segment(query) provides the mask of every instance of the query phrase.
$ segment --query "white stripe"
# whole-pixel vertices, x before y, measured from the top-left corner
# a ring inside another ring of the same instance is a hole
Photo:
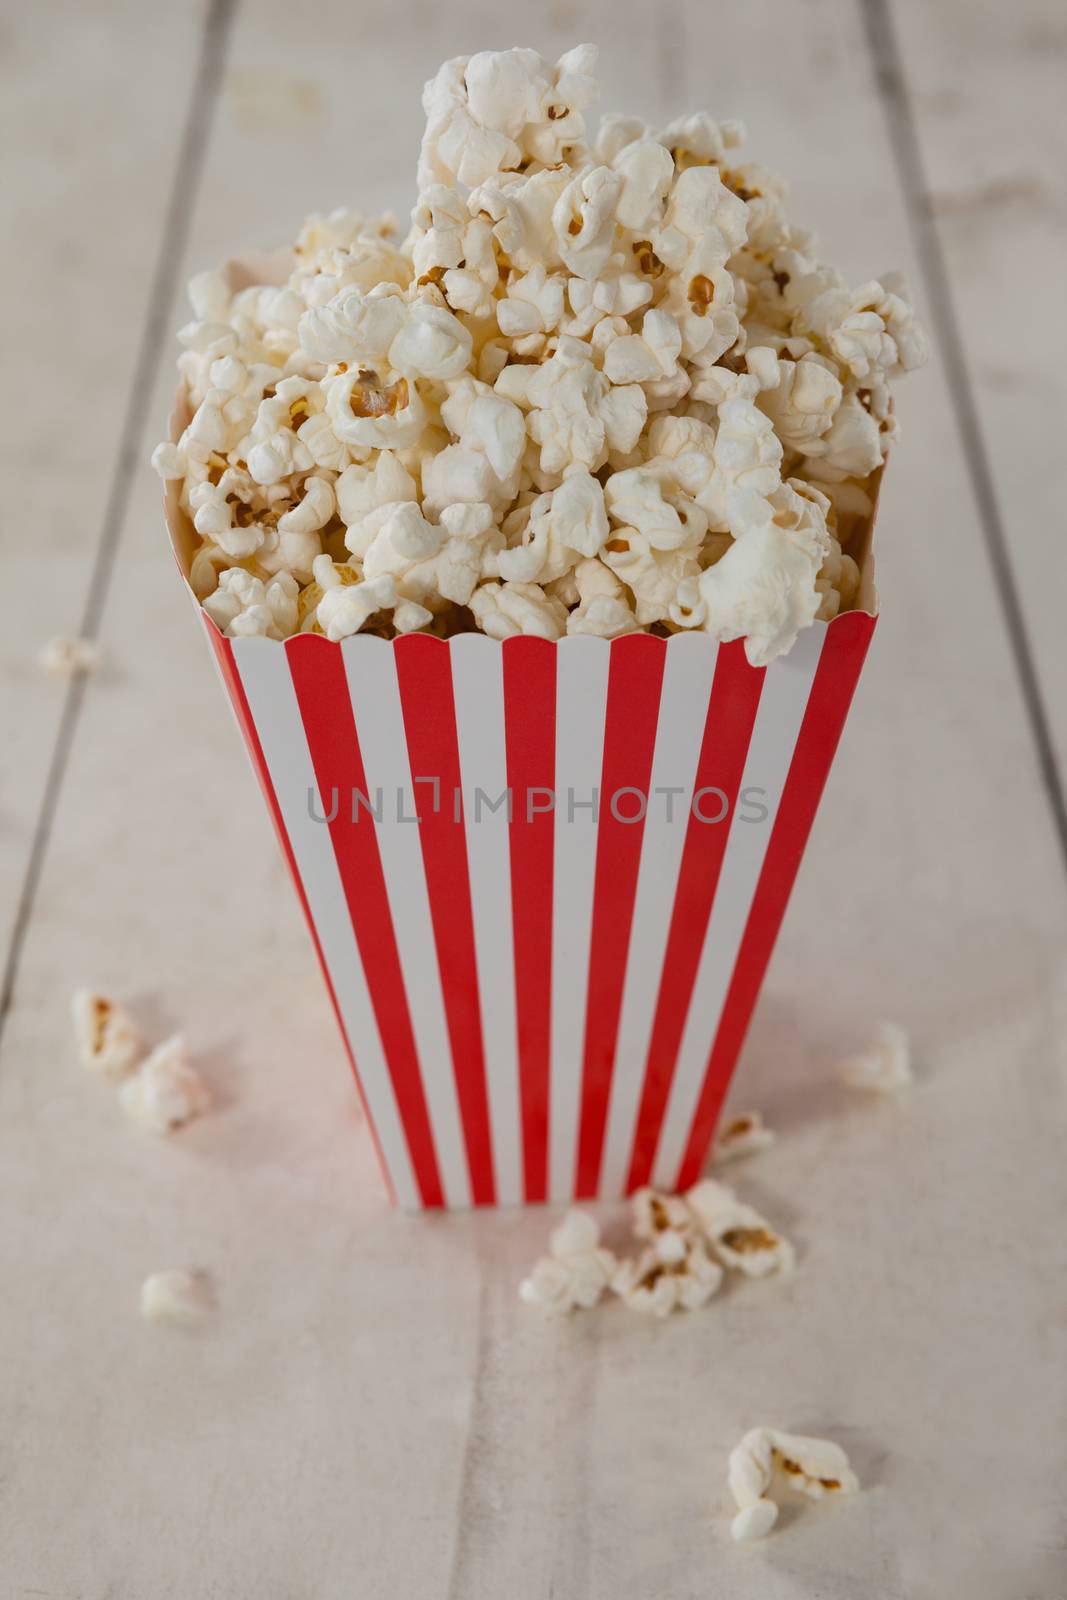
[[[677,635],[667,646],[662,690],[613,1075],[600,1192],[609,1197],[621,1193],[625,1183],[670,925],[718,650],[717,645],[702,634]],[[669,789],[682,789],[682,794],[667,794]]]
[[[816,624],[804,631],[789,654],[767,668],[739,792],[761,790],[752,796],[768,809],[766,821],[744,821],[740,806],[735,809],[715,895],[678,1058],[653,1173],[655,1184],[673,1184],[689,1137],[691,1123],[782,794],[825,637],[825,625]]]
[[[552,955],[552,1007],[549,1164],[549,1199],[560,1200],[573,1197],[582,1081],[583,1052],[598,831],[597,817],[587,804],[601,785],[610,649],[606,640],[573,636],[557,644],[554,860]]]
[[[410,1014],[446,1202],[451,1208],[470,1205],[469,1173],[462,1131],[418,823],[401,820],[434,803],[433,791],[427,783],[415,788],[410,768],[393,645],[387,641],[355,636],[343,641],[342,652],[371,805],[375,804],[377,789],[382,791],[382,817],[375,825]],[[439,804],[450,806],[453,798],[442,793]]]
[[[371,1117],[399,1204],[411,1210],[420,1207],[419,1195],[351,921],[328,827],[309,816],[309,796],[319,818],[325,817],[285,651],[274,642],[255,638],[233,641],[233,654],[291,845]]]
[[[514,951],[511,895],[508,802],[491,811],[490,806],[507,792],[502,652],[498,643],[478,634],[455,636],[450,645],[453,684],[479,992],[497,1197],[500,1204],[517,1204],[522,1198],[523,1167],[518,1074]]]

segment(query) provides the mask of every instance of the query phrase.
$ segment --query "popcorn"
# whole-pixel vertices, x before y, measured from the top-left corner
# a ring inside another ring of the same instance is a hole
[[[352,445],[374,449],[402,449],[417,443],[425,425],[426,411],[418,387],[403,375],[381,376],[376,369],[357,367],[324,380],[327,415],[337,438]]]
[[[638,630],[639,624],[626,597],[625,587],[610,569],[597,559],[583,561],[574,569],[571,580],[577,593],[578,603],[569,613],[567,619],[567,635],[589,635],[610,639]]]
[[[916,323],[901,277],[887,274],[891,288],[875,280],[851,291],[843,286],[827,289],[806,302],[794,322],[795,331],[806,333],[825,346],[846,370],[863,380],[877,370],[887,375],[905,372],[924,363],[929,353],[926,338]]]
[[[316,620],[320,629],[329,640],[336,642],[361,630],[369,619],[379,611],[396,606],[398,589],[392,575],[385,574],[346,585],[332,571],[327,575],[325,569],[334,567],[327,556],[315,563],[315,578],[324,591],[316,609]]]
[[[696,1236],[678,1244],[675,1252],[674,1236],[670,1245],[664,1240],[642,1252],[637,1258],[623,1262],[612,1278],[611,1287],[630,1309],[664,1318],[676,1310],[692,1310],[702,1308],[719,1288],[723,1278],[723,1269],[709,1257],[702,1241]]]
[[[563,315],[566,279],[559,273],[547,274],[543,265],[539,264],[509,282],[504,297],[496,303],[497,324],[505,338],[516,339],[531,335],[549,333],[557,328]]]
[[[786,451],[811,456],[824,453],[823,439],[833,424],[843,397],[843,385],[835,370],[833,363],[813,352],[807,352],[796,361],[781,357],[767,347],[750,348],[745,355],[751,371],[758,365],[760,357],[769,356],[771,361],[770,375],[756,402],[771,422]]]
[[[927,349],[901,280],[891,273],[851,289],[786,215],[784,183],[741,155],[742,126],[696,114],[657,131],[636,118],[606,116],[590,149],[584,119],[596,99],[595,48],[583,44],[552,63],[528,48],[479,53],[446,61],[422,91],[426,119],[410,233],[398,242],[392,218],[369,220],[348,209],[309,216],[277,281],[235,289],[221,272],[199,274],[189,285],[192,320],[179,332],[188,421],[151,459],[200,539],[189,564],[192,589],[225,633],[279,639],[310,628],[337,640],[372,625],[383,636],[428,628],[441,637],[473,623],[496,638],[702,629],[717,639],[745,638],[749,661],[762,666],[789,649],[802,629],[857,604],[860,577],[849,550],[873,515],[872,483],[897,432],[888,383],[922,363]]]
[[[686,1194],[686,1202],[719,1259],[727,1266],[749,1277],[760,1278],[776,1272],[789,1272],[794,1264],[794,1251],[790,1243],[776,1233],[758,1211],[738,1199],[732,1190],[712,1179],[705,1179]]]
[[[754,667],[764,666],[791,647],[800,631],[813,621],[821,603],[815,584],[829,547],[824,496],[817,500],[784,483],[765,499],[754,493],[730,498],[731,525],[737,537],[721,559],[695,579],[687,578],[678,587],[679,606],[689,606],[691,619],[723,642],[743,636],[747,658]],[[671,619],[683,623],[680,609]]]
[[[748,1431],[729,1456],[728,1477],[729,1489],[739,1509],[731,1525],[732,1536],[738,1543],[767,1535],[777,1520],[778,1506],[768,1493],[776,1481],[813,1499],[856,1493],[860,1486],[843,1449],[832,1441],[789,1434],[765,1426]]]
[[[39,665],[47,672],[57,677],[74,678],[87,675],[95,671],[99,664],[100,656],[99,648],[95,642],[86,638],[55,637],[44,645],[38,655]]]
[[[519,1295],[526,1303],[539,1306],[548,1314],[565,1314],[577,1308],[588,1309],[597,1303],[612,1279],[616,1266],[615,1255],[600,1246],[600,1229],[595,1220],[586,1213],[572,1208],[550,1237],[549,1254],[537,1261],[529,1277],[520,1284]]]
[[[892,1022],[883,1022],[878,1029],[875,1038],[866,1050],[845,1060],[840,1067],[841,1080],[853,1089],[884,1095],[893,1095],[910,1087],[914,1080],[910,1059],[910,1044],[905,1030]]]
[[[561,602],[549,596],[535,583],[518,582],[490,583],[481,584],[470,597],[470,608],[481,630],[491,637],[500,640],[520,635],[531,635],[551,640],[559,639],[566,630],[567,612]]]
[[[776,1140],[772,1130],[765,1126],[761,1113],[754,1111],[731,1119],[719,1131],[714,1148],[714,1159],[717,1165],[768,1149]]]
[[[133,1020],[119,1003],[105,995],[85,988],[76,991],[72,1000],[72,1014],[76,1041],[82,1061],[91,1070],[108,1079],[119,1080],[132,1070],[143,1050],[142,1038]]]
[[[609,450],[631,451],[638,441],[647,413],[647,400],[638,385],[612,386],[607,376],[596,368],[588,345],[568,336],[561,339],[553,356],[537,368],[506,367],[494,385],[496,393],[510,399],[528,411],[525,426],[530,438],[540,446],[540,465],[544,472],[563,474],[569,466],[581,466],[594,473],[607,462]]]
[[[716,1293],[723,1279],[723,1269],[709,1257],[695,1224],[694,1216],[684,1200],[645,1188],[636,1192],[632,1200],[635,1236],[650,1242],[637,1258],[622,1262],[612,1279],[612,1288],[631,1309],[665,1318],[675,1309],[690,1310],[701,1308]]]
[[[199,1322],[214,1309],[214,1296],[210,1281],[204,1273],[185,1269],[170,1269],[150,1275],[142,1284],[140,1294],[140,1309],[142,1317],[147,1321],[190,1325]]]
[[[678,359],[681,349],[681,332],[675,319],[664,310],[649,310],[644,314],[641,335],[631,335],[614,340],[607,348],[604,358],[604,371],[613,383],[623,384],[649,382],[674,377],[678,370]]]
[[[259,636],[277,639],[285,638],[296,630],[298,585],[290,572],[280,572],[267,584],[238,566],[221,572],[217,589],[202,600],[204,609],[222,632],[231,638]]]
[[[135,1075],[125,1082],[119,1092],[120,1105],[126,1115],[146,1130],[159,1134],[169,1133],[210,1109],[211,1097],[206,1085],[189,1059],[184,1038],[176,1033],[156,1047],[145,1060]]]

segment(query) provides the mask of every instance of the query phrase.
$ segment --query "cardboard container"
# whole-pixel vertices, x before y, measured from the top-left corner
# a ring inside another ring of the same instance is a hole
[[[406,1209],[615,1196],[649,1182],[674,1191],[698,1178],[744,1038],[877,618],[868,532],[859,609],[806,630],[790,653],[763,670],[749,667],[740,642],[719,646],[702,634],[566,640],[355,636],[337,644],[307,633],[284,642],[224,638],[197,605],[299,894],[393,1196]],[[178,565],[186,577],[196,541],[171,484],[165,505]]]

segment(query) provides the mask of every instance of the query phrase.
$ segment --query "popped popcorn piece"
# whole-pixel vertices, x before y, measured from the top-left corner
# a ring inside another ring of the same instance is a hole
[[[687,1193],[685,1199],[715,1253],[725,1265],[749,1277],[760,1278],[776,1272],[788,1272],[793,1268],[795,1256],[792,1245],[777,1233],[756,1209],[738,1199],[732,1190],[712,1179],[704,1179]]]
[[[87,988],[76,990],[72,1000],[72,1015],[77,1046],[84,1065],[105,1078],[118,1080],[132,1070],[143,1050],[142,1036],[132,1018],[118,1002],[103,994]]]
[[[715,1143],[713,1157],[717,1165],[768,1149],[776,1140],[772,1130],[765,1125],[761,1112],[753,1111],[730,1119],[719,1130]]]
[[[328,557],[320,557],[315,564],[315,576],[323,591],[314,615],[321,630],[329,640],[336,642],[360,631],[371,617],[380,611],[395,606],[397,599],[396,583],[391,575],[377,575],[364,581],[357,578],[355,582],[342,580]]]
[[[535,51],[524,49],[480,53],[447,61],[424,87],[422,104],[428,120],[420,151],[418,177],[420,191],[435,182],[475,187],[497,173],[518,169],[527,156],[553,166],[566,146],[579,144],[585,132],[582,112],[596,99],[596,86],[591,76],[596,60],[596,48],[586,44],[562,56],[554,71]],[[552,122],[566,124],[554,131]]]
[[[496,392],[527,410],[526,431],[540,447],[540,466],[547,473],[564,473],[569,466],[583,466],[592,474],[605,464],[610,450],[625,452],[634,449],[647,416],[647,399],[638,384],[612,386],[608,377],[595,366],[589,347],[577,339],[562,337],[551,359],[537,367],[506,366],[494,386]]]
[[[671,1236],[682,1242],[694,1235],[696,1226],[694,1215],[684,1198],[660,1193],[647,1186],[635,1191],[631,1201],[634,1233],[638,1239],[655,1242],[664,1240]],[[667,1254],[677,1255],[678,1251],[671,1246]]]
[[[550,333],[558,327],[563,315],[566,280],[560,273],[547,274],[543,265],[537,264],[528,272],[510,279],[504,297],[496,303],[496,315],[501,334],[510,340]]]
[[[567,635],[589,635],[610,639],[638,630],[639,624],[627,597],[625,587],[608,566],[595,558],[582,561],[568,576],[579,602],[569,613],[567,619]]]
[[[152,1274],[144,1280],[140,1292],[140,1312],[145,1321],[191,1325],[199,1322],[214,1309],[215,1301],[211,1281],[204,1272],[180,1268],[174,1268]]]
[[[882,1022],[867,1049],[845,1060],[839,1070],[843,1082],[851,1088],[883,1095],[893,1095],[907,1089],[915,1081],[910,1058],[910,1045],[907,1033],[902,1027],[891,1022]]]
[[[630,335],[613,340],[606,349],[603,369],[612,382],[620,384],[643,383],[673,378],[678,371],[678,360],[682,344],[681,332],[675,319],[665,310],[651,309],[644,314],[641,335]]]
[[[152,1133],[162,1134],[175,1130],[210,1109],[211,1095],[199,1072],[191,1063],[183,1036],[175,1033],[154,1049],[144,1061],[135,1075],[127,1079],[119,1091],[120,1106],[129,1119]]]
[[[38,662],[42,669],[57,677],[72,678],[89,675],[97,669],[100,659],[99,646],[93,641],[85,638],[55,637],[44,645],[38,655]]]
[[[470,608],[483,632],[499,640],[520,635],[531,635],[552,640],[560,638],[566,630],[567,612],[561,602],[547,595],[537,584],[520,582],[489,583],[477,587],[470,599]]]
[[[202,600],[203,608],[223,633],[230,637],[246,637],[261,636],[276,639],[285,638],[296,630],[298,612],[297,605],[298,585],[290,573],[280,572],[266,584],[240,567],[233,567],[221,572],[217,589]]]
[[[598,1302],[611,1280],[616,1268],[615,1256],[600,1245],[600,1229],[594,1218],[579,1210],[571,1209],[550,1236],[549,1254],[537,1261],[529,1277],[521,1282],[519,1296],[528,1304],[540,1306],[547,1314],[565,1314],[577,1308],[588,1309]]]
[[[678,602],[689,609],[690,625],[700,626],[723,642],[743,636],[747,658],[753,666],[765,666],[791,647],[800,631],[813,621],[822,601],[815,584],[830,544],[825,519],[825,497],[813,498],[817,491],[795,482],[781,485],[765,498],[756,493],[732,495],[729,504],[734,543],[713,566],[678,587]],[[680,609],[671,619],[683,623]]]
[[[732,1536],[738,1543],[767,1535],[776,1523],[779,1508],[769,1492],[777,1483],[814,1499],[855,1494],[860,1486],[843,1449],[833,1441],[789,1434],[765,1426],[748,1431],[729,1455],[728,1486],[739,1509],[731,1524]]]
[[[631,1309],[665,1318],[675,1309],[690,1310],[701,1308],[717,1291],[723,1279],[723,1268],[709,1257],[690,1208],[681,1197],[663,1195],[645,1187],[634,1194],[632,1203],[635,1236],[650,1242],[637,1258],[622,1261],[612,1279],[612,1288]]]
[[[622,1262],[612,1278],[611,1287],[630,1309],[662,1318],[669,1316],[674,1310],[696,1310],[706,1305],[720,1287],[724,1276],[722,1267],[708,1256],[704,1243],[699,1237],[690,1236],[683,1243],[676,1234],[659,1240],[635,1258]],[[678,1253],[674,1254],[676,1240]]]
[[[624,176],[605,167],[593,167],[576,175],[561,193],[553,210],[552,221],[559,256],[572,274],[586,280],[595,279],[612,253],[615,234],[615,210],[624,189]]]
[[[823,439],[833,425],[844,394],[843,386],[832,363],[814,352],[806,352],[797,361],[779,356],[768,347],[749,347],[745,357],[750,370],[760,371],[761,391],[756,402],[772,423],[776,434],[787,451],[813,456],[824,453]],[[770,365],[765,362],[760,370],[762,357],[770,357]]]
[[[404,449],[417,443],[425,426],[426,410],[417,386],[403,375],[379,375],[378,370],[361,366],[325,379],[326,411],[336,437],[351,445],[375,449]]]
[[[928,343],[915,318],[902,277],[890,273],[885,285],[875,279],[851,291],[843,286],[830,287],[803,303],[793,322],[793,331],[809,335],[824,346],[855,377],[865,379],[877,370],[888,376],[904,372],[922,364],[928,357]]]

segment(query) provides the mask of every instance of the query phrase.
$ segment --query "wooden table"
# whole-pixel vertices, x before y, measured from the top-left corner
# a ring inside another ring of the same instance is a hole
[[[1063,1281],[1067,676],[1064,403],[1064,30],[1045,0],[965,7],[962,0],[749,0],[744,4],[451,0],[183,3],[18,7],[4,24],[0,105],[7,155],[5,462],[4,768],[0,798],[0,932],[6,964],[0,1081],[0,1596],[75,1600],[751,1600],[1060,1597],[1067,1589],[1063,1520]],[[796,1237],[801,1263],[791,1282],[739,1286],[702,1314],[654,1326],[615,1305],[556,1326],[522,1308],[514,1291],[550,1226],[545,1212],[412,1221],[388,1213],[311,952],[260,801],[166,552],[148,451],[165,424],[184,277],[241,246],[283,242],[312,207],[411,205],[421,83],[445,55],[522,40],[554,55],[586,36],[601,41],[605,103],[660,118],[700,106],[747,120],[753,152],[793,176],[794,208],[856,280],[891,265],[910,269],[939,354],[898,396],[904,434],[887,481],[880,532],[883,621],[748,1045],[734,1103],[760,1106],[781,1136],[736,1182]],[[67,999],[85,981],[128,997],[153,1032],[183,1026],[218,1094],[218,1111],[170,1142],[139,1137],[73,1058]],[[834,1434],[853,1454],[865,1492],[851,1505],[804,1510],[758,1548],[731,1546],[725,1456],[743,1429],[761,1422]],[[836,1086],[831,1064],[886,1014],[912,1029],[921,1081],[904,1104],[867,1104]],[[219,1314],[190,1336],[141,1324],[136,1297],[145,1273],[186,1261],[207,1267],[219,1282]],[[106,665],[85,685],[56,684],[34,662],[44,638],[83,631],[99,638]]]

